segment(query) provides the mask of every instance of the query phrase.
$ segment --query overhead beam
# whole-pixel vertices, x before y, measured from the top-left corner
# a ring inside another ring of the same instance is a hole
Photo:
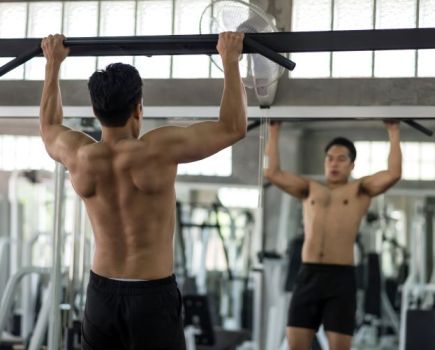
[[[258,120],[262,118],[266,118],[293,121],[305,121],[350,120],[372,120],[397,119],[435,120],[435,106],[401,106],[395,105],[393,106],[272,106],[268,109],[261,109],[258,107],[248,107],[248,119],[253,120]],[[219,106],[144,106],[143,109],[144,118],[156,120],[173,119],[185,120],[192,119],[192,121],[218,118],[219,114]],[[0,118],[37,118],[39,115],[39,106],[0,106]],[[94,116],[91,106],[64,106],[64,116],[67,118],[93,118]]]

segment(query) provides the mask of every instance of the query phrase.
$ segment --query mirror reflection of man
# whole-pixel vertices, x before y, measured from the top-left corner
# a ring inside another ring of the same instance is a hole
[[[302,266],[297,277],[289,311],[287,334],[289,350],[310,350],[314,336],[320,325],[324,325],[331,350],[351,349],[351,343],[355,325],[356,297],[356,286],[354,264],[354,244],[361,220],[368,210],[371,198],[385,192],[401,178],[402,159],[400,145],[399,122],[389,121],[385,123],[390,142],[388,169],[356,180],[349,181],[356,157],[356,150],[354,144],[346,138],[339,137],[329,142],[325,149],[324,171],[325,175],[325,183],[318,182],[281,169],[278,144],[280,123],[272,123],[269,127],[269,137],[266,148],[268,159],[268,167],[265,171],[265,176],[272,184],[303,202],[303,217],[305,238],[302,250]]]

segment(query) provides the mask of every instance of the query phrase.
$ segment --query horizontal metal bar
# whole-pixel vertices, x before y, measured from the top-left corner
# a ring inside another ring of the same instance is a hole
[[[41,48],[37,47],[19,56],[0,67],[0,76],[2,76],[8,72],[21,65],[36,56],[41,52]]]
[[[402,106],[395,105],[391,106],[271,106],[267,111],[267,115],[263,109],[253,106],[248,107],[248,119],[252,121],[267,117],[271,119],[276,119],[286,121],[324,121],[371,120],[396,119],[403,120],[435,120],[435,106],[414,106],[406,105]],[[194,121],[219,118],[219,106],[143,106],[144,119],[154,120],[167,119]],[[0,106],[0,118],[39,118],[39,106]],[[63,106],[64,118],[94,118],[92,107],[88,106]]]
[[[88,55],[90,54],[87,52],[97,47],[110,48],[114,46],[121,48],[125,46],[125,50],[139,46],[144,48],[139,51],[142,56],[148,47],[148,46],[142,37],[123,37],[125,38],[108,39],[94,38],[88,39],[69,39],[64,41],[65,46],[71,47],[71,55],[75,55],[76,51],[83,50]],[[290,70],[295,69],[295,63],[264,45],[257,42],[250,37],[246,36],[244,40],[243,51],[254,52],[260,54],[274,62]],[[34,57],[42,54],[42,50],[39,43],[30,50],[25,52],[1,67],[0,68],[0,77],[22,64]],[[215,34],[213,37],[213,46],[215,46],[218,38]]]
[[[433,131],[418,123],[413,120],[405,119],[404,118],[403,122],[408,125],[417,130],[428,136],[433,136]]]
[[[435,48],[435,28],[414,28],[410,29],[390,29],[368,30],[296,32],[256,33],[247,33],[246,36],[276,52],[304,52],[337,51],[386,50],[420,49]],[[143,55],[147,56],[158,55],[217,54],[216,45],[218,34],[208,34],[206,35],[177,35],[155,36],[113,37],[93,37],[67,38],[65,44],[71,48],[70,56],[109,56],[132,55]],[[27,38],[25,39],[0,39],[0,57],[15,57],[39,48],[41,38]],[[249,53],[256,52],[251,47],[245,47],[244,52]]]
[[[249,36],[245,36],[244,41],[244,48],[246,47],[253,51],[258,53],[287,69],[291,71],[295,68],[296,64],[292,61],[272,50],[266,46],[263,45],[250,38]]]
[[[429,129],[414,120],[435,120],[435,107],[425,106],[313,106],[279,106],[277,107],[271,107],[267,110],[267,118],[276,120],[293,122],[340,121],[363,120],[380,120],[391,119],[403,121],[405,123],[428,136],[432,136],[433,132]],[[219,107],[211,106],[206,106],[196,107],[190,106],[168,107],[146,106],[143,108],[145,119],[167,119],[176,118],[186,120],[205,120],[219,117]],[[23,118],[38,117],[39,110],[38,106],[28,107],[5,106],[0,108],[0,118]],[[92,107],[76,107],[64,106],[64,118],[93,118]],[[255,122],[247,127],[250,130],[259,125],[259,120],[266,118],[266,115],[263,109],[256,107],[248,107],[248,118]]]

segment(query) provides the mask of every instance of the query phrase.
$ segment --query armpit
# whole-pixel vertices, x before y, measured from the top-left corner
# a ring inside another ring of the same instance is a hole
[[[357,181],[358,194],[363,195],[370,195],[366,187],[365,189],[363,182],[367,177],[363,178],[362,178]]]

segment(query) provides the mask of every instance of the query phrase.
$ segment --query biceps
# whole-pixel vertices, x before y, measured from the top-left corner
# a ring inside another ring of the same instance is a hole
[[[396,181],[389,173],[385,171],[386,172],[381,172],[371,176],[362,181],[362,187],[369,195],[374,196],[378,195],[384,192],[392,186],[393,186]]]
[[[43,141],[46,146],[46,147],[50,147],[55,143],[59,136],[61,134],[67,130],[71,130],[61,125],[56,125],[42,126],[41,124],[41,134]]]
[[[61,146],[62,148],[61,137],[62,133],[64,133],[66,128],[57,125],[55,126],[50,126],[45,128],[41,128],[41,135],[46,149],[51,158],[57,161],[61,161],[61,153],[62,155]]]
[[[222,126],[215,122],[206,122],[202,123],[199,123],[184,129],[177,142],[171,148],[171,153],[176,162],[182,163],[196,161],[212,155],[234,143],[236,139],[233,134],[226,131]]]
[[[295,197],[302,199],[308,197],[309,187],[309,182],[305,179],[301,177],[295,175],[288,172],[281,172],[272,178],[272,182],[277,186],[286,192]]]
[[[52,129],[47,131],[43,137],[45,146],[48,153],[54,160],[60,162],[69,169],[72,163],[76,158],[77,152],[80,146],[94,142],[91,138],[80,132],[72,130],[66,127],[60,126],[56,126]]]

